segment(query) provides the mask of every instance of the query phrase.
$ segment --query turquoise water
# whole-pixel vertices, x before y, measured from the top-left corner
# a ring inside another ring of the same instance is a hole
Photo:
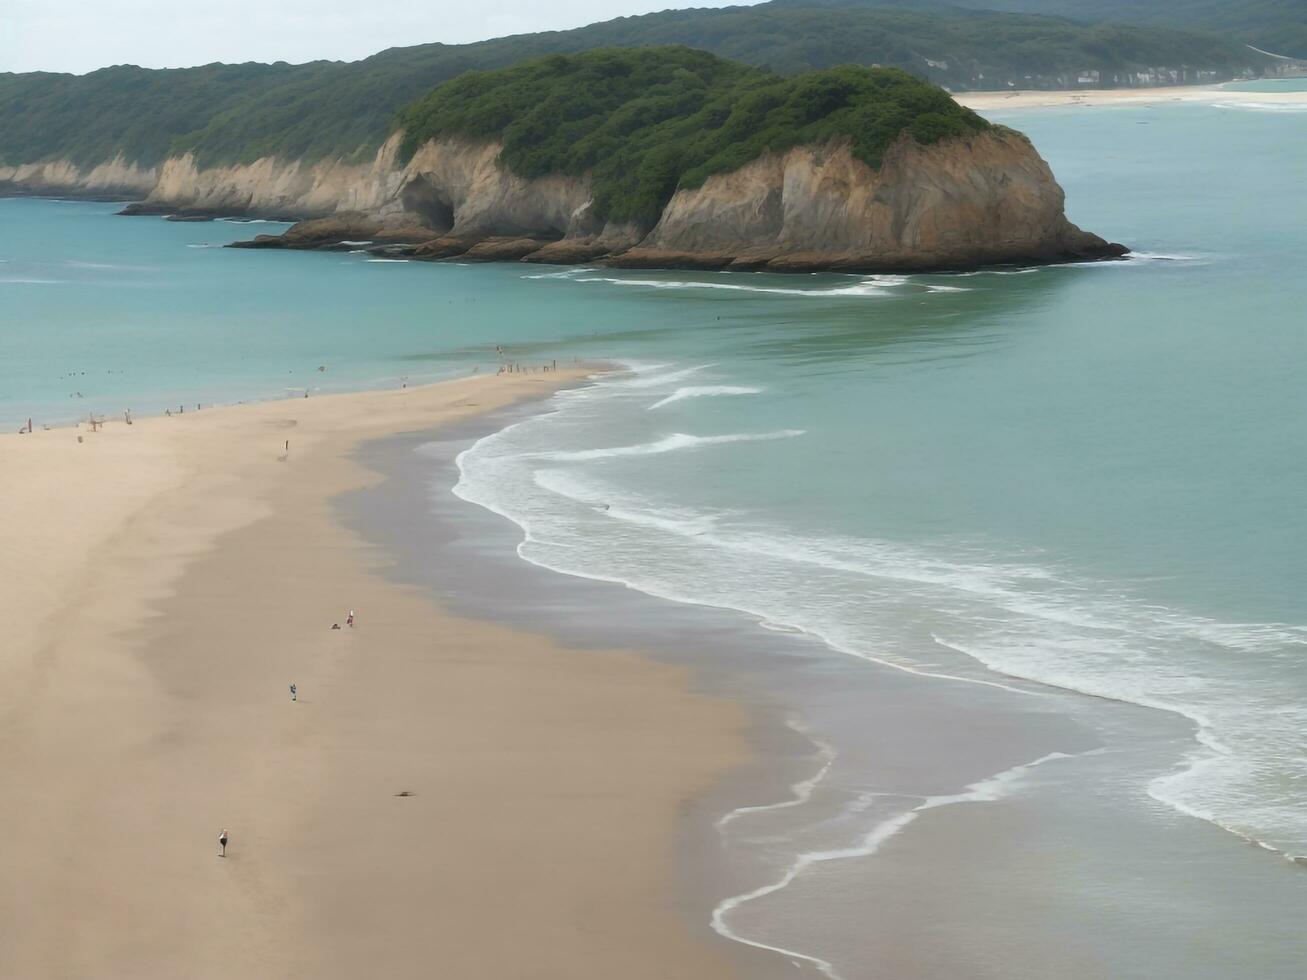
[[[659,595],[747,610],[768,622],[818,635],[840,650],[925,671],[983,677],[982,664],[1004,673],[1179,712],[1200,727],[1192,756],[1149,787],[1156,798],[1289,854],[1307,854],[1307,768],[1301,735],[1307,727],[1307,630],[1302,591],[1307,575],[1301,489],[1307,482],[1307,428],[1300,380],[1307,288],[1295,271],[1307,257],[1301,163],[1307,116],[1181,105],[1071,113],[1050,110],[1003,117],[1031,134],[1069,191],[1072,218],[1139,250],[1130,262],[958,276],[811,282],[757,277],[560,273],[546,283],[561,304],[623,291],[666,312],[658,337],[610,335],[603,350],[644,359],[639,375],[561,399],[559,413],[488,439],[466,459],[462,493],[516,519],[529,530],[523,556],[560,570],[626,582]]]
[[[464,461],[462,492],[525,526],[524,557],[573,574],[615,579],[659,595],[747,610],[766,622],[819,635],[840,651],[929,673],[985,678],[990,670],[1177,711],[1199,726],[1191,753],[1145,787],[1156,800],[1293,855],[1307,854],[1307,610],[1307,527],[1300,489],[1307,484],[1307,422],[1300,371],[1307,360],[1306,113],[1230,106],[1167,105],[1005,113],[998,119],[1028,131],[1067,189],[1072,220],[1138,250],[1124,263],[917,277],[718,275],[368,261],[363,254],[262,253],[209,247],[267,227],[115,218],[112,205],[0,200],[0,422],[53,424],[85,416],[398,383],[496,369],[495,344],[520,362],[600,356],[628,361],[634,373],[558,399],[554,413],[483,442]]]
[[[1292,79],[1272,79],[1247,82],[1230,83],[1222,87],[1230,90],[1258,92],[1294,92],[1307,91],[1307,78],[1296,78]]]

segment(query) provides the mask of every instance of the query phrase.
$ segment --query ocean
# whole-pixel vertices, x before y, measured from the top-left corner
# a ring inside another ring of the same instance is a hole
[[[1061,812],[1089,840],[1124,813],[1117,850],[1146,862],[1142,841],[1193,834],[1204,871],[1192,881],[1167,868],[1140,872],[1138,889],[1157,909],[1195,887],[1192,911],[1171,926],[1233,936],[1219,954],[1191,948],[1182,968],[1139,954],[1139,973],[1072,971],[1075,976],[1299,976],[1306,951],[1290,912],[1307,894],[1307,879],[1291,859],[1307,859],[1307,527],[1302,502],[1307,479],[1307,283],[1306,106],[1171,104],[1023,110],[991,115],[1029,134],[1066,189],[1071,220],[1136,251],[1128,261],[960,274],[897,276],[725,274],[375,261],[364,254],[227,251],[216,246],[270,226],[113,217],[114,205],[14,199],[0,201],[0,425],[63,424],[80,418],[430,380],[498,369],[497,344],[517,363],[603,359],[627,366],[474,443],[460,455],[456,495],[512,521],[526,563],[673,601],[745,613],[759,632],[820,640],[835,671],[887,670],[975,698],[1047,698],[1096,732],[1094,745],[1060,747],[967,782],[888,803],[857,766],[858,705],[795,705],[790,723],[812,741],[811,765],[797,776],[792,796],[721,816],[726,845],[761,869],[748,889],[719,902],[712,922],[724,935],[783,951],[830,977],[880,976],[849,939],[813,932],[779,939],[805,902],[841,902],[870,885],[860,861],[891,875],[890,838],[912,847],[909,823],[952,804],[1043,796],[1043,816]],[[1097,887],[1093,866],[1059,868],[1081,891],[1076,922]],[[1047,976],[1048,960],[1025,971],[976,968],[973,976]],[[1150,713],[1169,734],[1144,737]]]

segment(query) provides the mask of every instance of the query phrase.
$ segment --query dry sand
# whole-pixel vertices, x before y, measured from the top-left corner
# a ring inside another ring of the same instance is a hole
[[[1020,109],[1036,107],[1128,105],[1145,105],[1172,102],[1189,102],[1210,104],[1223,103],[1239,105],[1261,104],[1289,106],[1307,104],[1307,92],[1259,92],[1202,86],[1179,86],[1138,89],[1047,91],[979,92],[954,93],[954,98],[958,103],[978,111],[1001,109]]]
[[[330,498],[374,478],[346,455],[364,438],[428,428],[549,391],[575,374],[475,378],[422,388],[266,403],[80,429],[0,437],[0,568],[7,611],[0,677],[0,976],[18,978],[449,977],[504,978],[718,977],[740,973],[737,948],[712,936],[678,880],[675,859],[694,795],[745,758],[742,710],[692,692],[684,672],[619,652],[571,651],[539,636],[449,615],[418,591],[387,582],[376,572],[386,559],[333,521]],[[224,826],[232,836],[226,859],[217,856],[216,837]],[[352,607],[357,628],[332,631]]]

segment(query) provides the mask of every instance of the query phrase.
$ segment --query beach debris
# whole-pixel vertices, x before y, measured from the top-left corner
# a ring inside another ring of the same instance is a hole
[[[411,797],[417,795],[409,790],[404,790],[394,794],[394,796],[399,797]]]

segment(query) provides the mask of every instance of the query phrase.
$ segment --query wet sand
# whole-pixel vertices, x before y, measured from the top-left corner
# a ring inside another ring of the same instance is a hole
[[[11,621],[0,662],[0,976],[63,977],[563,977],[758,976],[747,950],[712,935],[677,860],[702,793],[748,760],[743,709],[693,690],[690,671],[610,649],[577,651],[532,631],[452,614],[423,592],[379,576],[390,558],[336,521],[332,498],[376,479],[348,456],[363,439],[439,426],[553,390],[579,376],[560,372],[252,405],[86,429],[0,437],[0,554]],[[226,858],[219,858],[216,837],[225,826],[231,836]],[[353,608],[357,627],[331,630]]]

